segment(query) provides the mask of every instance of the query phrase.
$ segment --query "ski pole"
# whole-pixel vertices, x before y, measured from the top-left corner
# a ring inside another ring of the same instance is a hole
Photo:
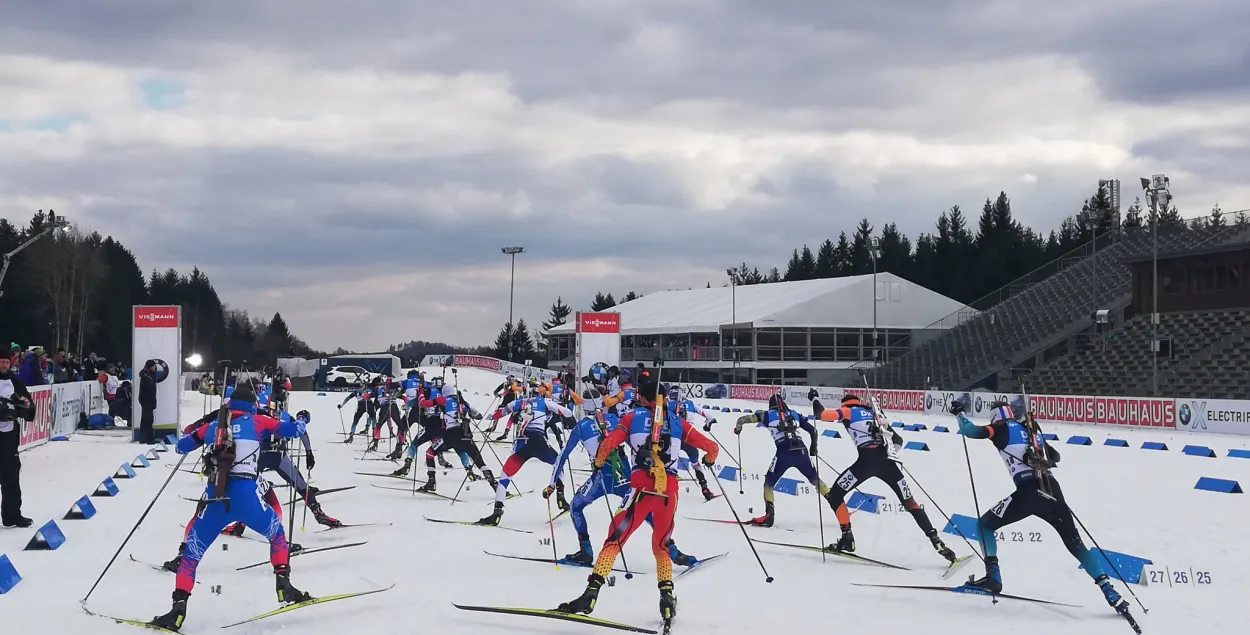
[[[607,498],[609,493],[603,479],[602,470],[592,475],[591,478],[599,477],[600,481],[604,488],[604,494],[602,498],[605,504],[605,507],[609,513],[609,536],[615,520],[615,515]],[[628,566],[625,554],[622,548],[619,554],[621,558],[623,568],[625,569],[625,576],[628,581],[633,578],[633,574]],[[570,471],[572,470],[570,464]]]
[[[715,478],[718,486],[738,525],[749,545],[758,563],[765,574],[767,583],[772,583],[774,579],[768,572],[752,540],[747,533],[745,527],[728,496],[719,478]]]
[[[1132,587],[1120,572],[1114,561],[1108,556],[1106,551],[1099,545],[1096,539],[1072,509],[1065,499],[1064,504],[1083,531],[1088,535],[1091,541],[1103,557],[1111,566],[1113,571],[1120,580],[1125,583],[1125,587],[1142,609],[1144,614],[1150,613],[1133,590]]]
[[[820,486],[822,482],[820,478],[819,465],[819,461],[813,460],[812,463],[816,473],[816,497],[818,508],[818,519],[820,530],[820,545],[826,545],[825,539],[823,519],[823,498],[820,494]],[[822,556],[822,563],[827,561],[827,556],[826,551],[823,547],[821,550]]]
[[[728,451],[715,435],[714,433],[709,430],[708,433],[711,437],[724,450],[726,455],[730,457],[734,462],[737,467],[741,470],[742,468],[741,464],[737,458],[730,452]],[[740,450],[740,438],[739,440],[739,452]]]
[[[550,500],[549,498],[545,500],[548,517],[548,521],[550,533],[550,538],[553,554],[553,560],[555,565],[555,569],[558,571],[560,567],[559,559],[554,529],[554,521],[552,516]]]
[[[460,486],[453,497],[451,503],[453,506],[458,500],[459,493],[463,490],[468,481],[469,476],[469,472],[466,468],[466,474]],[[471,424],[473,428],[483,435],[483,440],[481,445],[478,449],[478,453],[480,454],[482,448],[489,444],[489,436],[480,430],[476,424]],[[487,412],[494,406],[495,400],[493,397],[491,401],[488,404]],[[415,494],[415,473],[414,475],[414,496]]]
[[[86,595],[80,600],[80,604],[85,605],[90,596],[97,587],[131,538],[145,519],[157,501],[181,466],[188,454],[183,454],[170,473],[166,480],[130,531]]]
[[[917,487],[951,525],[962,539],[963,538],[975,555],[984,562],[985,558],[972,544],[970,540],[933,498],[903,464],[900,463],[899,466],[911,482],[917,486]],[[982,549],[984,549],[984,544],[982,540]]]
[[[345,423],[343,417],[341,405],[338,408],[338,414],[340,419],[341,427],[341,431],[344,437],[347,433]]]
[[[740,464],[739,465],[739,494],[744,495],[744,487],[745,473]],[[742,457],[741,440],[741,435],[737,434],[738,455]]]

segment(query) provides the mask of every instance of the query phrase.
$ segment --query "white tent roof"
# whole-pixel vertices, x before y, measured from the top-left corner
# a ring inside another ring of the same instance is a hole
[[[609,309],[621,314],[622,335],[717,332],[722,325],[741,324],[762,328],[785,327],[822,327],[871,328],[873,324],[873,275],[868,275],[766,284],[656,292]],[[879,328],[922,329],[966,307],[961,303],[892,274],[880,271],[877,275],[877,324]],[[551,330],[555,334],[575,332],[571,322]]]

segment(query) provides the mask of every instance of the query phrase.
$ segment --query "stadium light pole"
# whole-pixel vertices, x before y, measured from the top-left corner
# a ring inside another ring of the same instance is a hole
[[[513,346],[513,333],[515,329],[513,325],[513,310],[515,275],[515,263],[516,255],[524,252],[524,247],[520,246],[509,246],[501,249],[502,253],[511,257],[511,267],[510,286],[509,305],[508,338],[507,361],[512,362]]]
[[[1159,286],[1158,281],[1158,229],[1160,218],[1160,204],[1165,210],[1172,199],[1169,189],[1170,181],[1165,174],[1156,174],[1149,178],[1141,178],[1140,182],[1147,195],[1151,210],[1152,222],[1152,312],[1151,316],[1152,328],[1151,350],[1152,354],[1152,396],[1158,397],[1158,356],[1160,352],[1158,333],[1159,320],[1158,305]]]
[[[726,270],[730,278],[731,288],[731,315],[733,348],[731,353],[732,357],[732,381],[736,383],[740,356],[740,351],[737,339],[738,329],[736,319],[736,285],[738,272],[737,268],[731,268]]]
[[[871,238],[869,251],[873,267],[872,289],[873,301],[872,353],[874,369],[879,365],[878,352],[878,321],[877,274],[878,268],[877,264],[878,252],[880,248],[880,244],[878,238]]]
[[[41,232],[36,234],[14,249],[3,256],[3,265],[0,269],[0,287],[4,279],[10,266],[12,258],[30,246],[41,238],[54,232],[65,230],[69,227],[68,221],[63,218],[54,216]],[[4,292],[0,289],[0,298]]]

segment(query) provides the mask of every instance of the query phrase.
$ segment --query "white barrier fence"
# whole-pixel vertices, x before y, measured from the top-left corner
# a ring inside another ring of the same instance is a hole
[[[1106,396],[1028,395],[1029,409],[1039,421],[1152,428],[1173,428],[1181,431],[1212,432],[1250,436],[1250,401]],[[990,415],[990,404],[999,401],[1008,402],[1016,413],[1024,412],[1025,395],[1017,393],[893,390],[872,390],[884,410],[901,413],[945,414],[956,399],[965,403],[970,417],[986,420]],[[847,393],[864,396],[864,388],[682,383],[683,392],[694,399],[733,399],[762,402],[780,391],[788,402],[806,404],[809,391],[815,389],[823,403],[834,405]]]
[[[107,411],[102,387],[96,380],[34,387],[30,389],[36,412],[35,419],[21,422],[21,437],[19,441],[19,452],[47,443],[53,437],[71,435],[76,431],[81,414],[89,415]]]
[[[524,379],[527,371],[524,365],[489,357],[473,355],[427,355],[421,362],[421,366],[440,366],[477,368],[514,376]],[[549,381],[556,376],[556,372],[543,368],[530,366],[528,370],[529,375],[535,376],[544,381]]]

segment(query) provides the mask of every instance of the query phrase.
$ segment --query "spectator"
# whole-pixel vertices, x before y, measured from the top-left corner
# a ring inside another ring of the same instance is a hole
[[[42,347],[36,347],[26,353],[24,360],[18,374],[18,378],[25,386],[29,387],[45,385],[46,383],[43,373],[43,363],[46,356]]]
[[[118,380],[116,396],[116,406],[117,414],[114,416],[120,416],[126,423],[127,427],[133,427],[132,416],[133,391],[131,382],[127,380]]]
[[[13,376],[11,358],[0,356],[0,523],[5,527],[28,527],[32,525],[32,520],[21,515],[20,461],[18,451],[21,435],[18,419],[33,420],[36,414],[29,392],[21,380]]]
[[[95,377],[98,375],[97,355],[92,351],[82,362],[82,375],[84,379]]]
[[[69,362],[66,351],[62,348],[58,348],[53,359],[51,374],[53,384],[67,383],[71,380]]]
[[[20,345],[16,342],[12,342],[10,352],[11,368],[20,369],[23,359]]]
[[[155,369],[156,365],[154,360],[147,360],[139,374],[139,384],[137,398],[141,411],[139,427],[139,443],[146,445],[151,445],[155,443],[153,428],[154,422],[154,412],[157,406]]]

